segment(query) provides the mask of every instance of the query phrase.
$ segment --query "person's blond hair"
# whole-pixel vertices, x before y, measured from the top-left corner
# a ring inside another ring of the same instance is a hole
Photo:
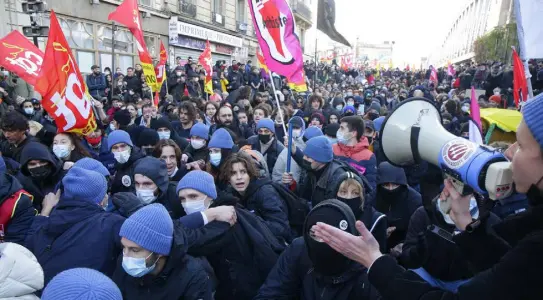
[[[341,183],[338,190],[338,194],[342,189],[347,189],[351,186],[355,186],[359,191],[361,202],[360,209],[363,210],[364,202],[365,202],[364,193],[364,189],[362,185],[356,180],[352,178],[348,178]]]

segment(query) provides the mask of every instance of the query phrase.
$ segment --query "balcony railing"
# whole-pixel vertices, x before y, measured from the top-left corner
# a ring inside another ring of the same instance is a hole
[[[196,17],[197,13],[197,6],[189,1],[184,0],[180,0],[179,3],[179,10],[181,14],[184,14],[192,17]]]
[[[293,2],[292,0],[292,8],[294,13],[297,14],[310,24],[312,23],[312,13],[310,7],[307,5],[302,1],[298,0],[294,0]]]

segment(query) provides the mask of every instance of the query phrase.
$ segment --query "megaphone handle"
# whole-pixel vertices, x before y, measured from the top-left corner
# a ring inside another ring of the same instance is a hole
[[[454,177],[446,173],[444,173],[444,175],[445,179],[450,181],[453,186],[454,186],[455,190],[463,196],[465,196],[469,195],[473,193],[473,189],[469,186],[464,184],[462,181],[458,180]],[[442,209],[448,213],[450,210],[451,205],[451,201],[449,197],[448,196],[444,203],[442,203]]]

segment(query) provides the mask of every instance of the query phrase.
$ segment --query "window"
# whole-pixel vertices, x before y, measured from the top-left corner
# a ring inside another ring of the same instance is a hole
[[[119,66],[117,67],[120,67],[123,73],[126,73],[127,68],[130,67],[134,67],[134,56],[124,55],[120,55],[119,58]]]
[[[241,23],[246,23],[247,19],[246,14],[246,8],[247,2],[243,0],[237,0],[236,15],[237,21]]]
[[[94,52],[77,51],[77,61],[79,68],[82,73],[90,73],[91,71],[91,66],[95,64],[94,59]]]
[[[223,9],[224,5],[223,4],[223,0],[212,0],[213,10],[214,13],[223,14]]]
[[[100,53],[100,62],[99,64],[102,70],[103,70],[107,67],[109,67],[111,70],[112,64],[112,58],[111,54],[107,53]],[[111,71],[114,72],[114,70]]]
[[[139,5],[151,7],[152,6],[151,4],[151,0],[138,0],[138,3]]]

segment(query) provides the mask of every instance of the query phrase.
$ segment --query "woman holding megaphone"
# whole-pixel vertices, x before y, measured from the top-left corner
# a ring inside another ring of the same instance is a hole
[[[516,133],[517,141],[505,153],[506,157],[512,161],[512,170],[517,192],[526,194],[532,206],[527,210],[511,217],[494,226],[492,232],[486,230],[487,214],[483,214],[475,221],[470,214],[470,195],[463,197],[457,192],[450,181],[445,181],[444,193],[451,201],[450,216],[461,232],[452,238],[476,272],[473,278],[459,287],[457,293],[453,293],[435,288],[414,273],[399,266],[395,259],[380,252],[378,243],[361,221],[356,224],[361,236],[356,236],[331,226],[319,223],[313,227],[315,235],[333,248],[347,257],[367,267],[370,283],[375,286],[385,299],[475,299],[479,300],[488,299],[543,299],[543,213],[543,117],[543,93],[523,106],[523,118]]]

